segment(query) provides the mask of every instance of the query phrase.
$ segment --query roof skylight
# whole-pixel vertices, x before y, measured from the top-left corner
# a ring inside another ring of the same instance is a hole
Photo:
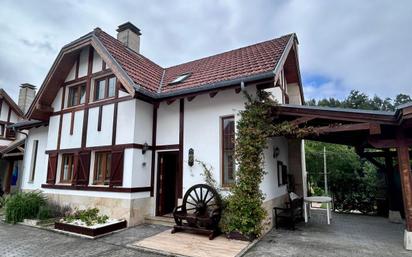
[[[192,73],[184,73],[186,74],[182,74],[178,76],[171,82],[168,84],[175,84],[180,83],[187,79],[191,74]]]

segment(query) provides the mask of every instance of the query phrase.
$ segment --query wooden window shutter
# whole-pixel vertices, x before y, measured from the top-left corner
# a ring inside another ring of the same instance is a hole
[[[91,152],[89,151],[82,151],[84,152],[79,152],[79,154],[74,156],[75,160],[75,164],[74,171],[75,174],[73,183],[77,185],[88,185],[89,181],[90,164],[90,160]]]
[[[47,184],[55,184],[56,179],[57,163],[58,155],[56,154],[49,154],[48,164],[47,177]]]
[[[123,170],[124,154],[124,150],[114,150],[113,152],[112,150],[111,163],[111,173],[109,187],[115,186],[122,186],[123,176]]]

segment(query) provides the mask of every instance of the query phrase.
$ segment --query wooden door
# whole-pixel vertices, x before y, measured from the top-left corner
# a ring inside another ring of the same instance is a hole
[[[179,187],[181,187],[181,183],[179,183],[178,168],[178,152],[162,152],[158,154],[158,166],[157,189],[157,202],[156,215],[161,216],[172,213],[173,209],[177,204],[177,199]]]

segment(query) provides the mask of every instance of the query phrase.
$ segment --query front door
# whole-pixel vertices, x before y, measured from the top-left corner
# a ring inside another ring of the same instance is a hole
[[[178,190],[178,178],[179,180],[178,171],[178,152],[159,152],[158,155],[158,166],[157,189],[157,204],[156,215],[161,216],[172,213],[177,204]]]

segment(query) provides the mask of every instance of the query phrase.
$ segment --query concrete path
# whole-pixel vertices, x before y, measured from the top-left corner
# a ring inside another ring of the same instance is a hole
[[[361,257],[402,256],[412,256],[412,251],[406,251],[403,247],[403,239],[404,225],[390,223],[386,218],[355,215],[334,214],[331,225],[326,225],[326,218],[323,213],[315,212],[307,224],[300,223],[295,231],[283,229],[273,230],[270,232],[259,242],[244,255],[245,257],[264,256],[314,256],[318,257],[323,256],[332,257],[336,256]]]

